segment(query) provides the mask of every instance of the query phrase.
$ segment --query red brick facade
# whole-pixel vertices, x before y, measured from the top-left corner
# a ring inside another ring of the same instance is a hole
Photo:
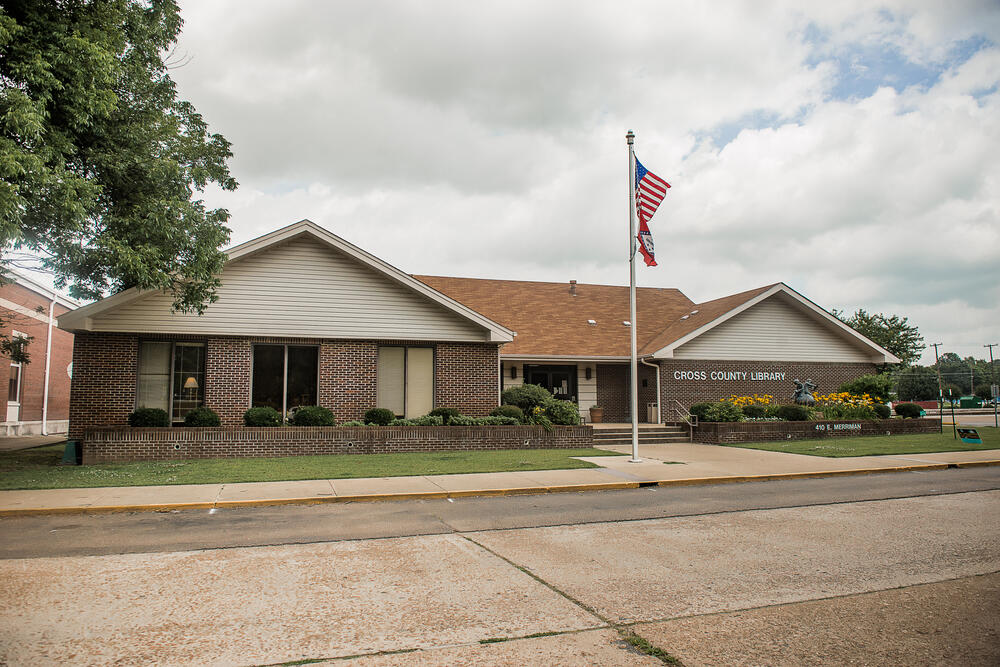
[[[719,400],[734,395],[770,394],[780,403],[791,403],[795,389],[794,380],[812,379],[819,387],[817,393],[835,392],[842,383],[876,371],[874,363],[793,362],[783,361],[712,361],[690,360],[661,360],[661,394],[665,411],[675,400],[687,407],[699,402]]]
[[[889,419],[885,420],[806,421],[798,422],[775,421],[765,422],[722,422],[702,423],[693,429],[692,441],[705,444],[723,444],[829,438],[926,433],[937,433],[940,425],[936,420],[918,419]]]
[[[369,427],[185,428],[102,429],[88,432],[83,445],[83,464],[118,462],[202,458],[263,457],[344,454],[375,454],[379,453],[551,448],[585,448],[593,445],[593,432],[590,426],[557,426],[551,432],[537,426],[447,427]]]
[[[379,345],[428,344],[403,341],[365,341],[227,337],[142,337],[137,334],[109,334],[82,332],[77,335],[77,351],[74,357],[73,393],[70,414],[70,437],[81,438],[85,431],[100,427],[127,425],[128,416],[135,407],[138,374],[137,361],[140,340],[203,340],[206,345],[205,406],[218,412],[224,426],[242,426],[242,415],[250,405],[252,362],[252,346],[256,343],[287,343],[319,346],[319,404],[332,410],[339,422],[361,419],[366,410],[376,406],[377,358]],[[435,347],[435,406],[457,407],[466,415],[484,416],[498,405],[498,345],[494,343],[437,343]]]
[[[597,404],[604,408],[603,421],[607,423],[631,423],[630,406],[631,388],[629,382],[631,367],[627,364],[597,364]],[[656,401],[656,370],[644,365],[639,365],[639,384],[638,388],[639,400],[639,423],[648,422],[647,405]]]
[[[46,353],[49,327],[48,318],[51,300],[44,294],[17,283],[13,283],[0,286],[0,298],[18,308],[7,305],[0,306],[0,317],[3,334],[10,337],[14,331],[33,337],[26,350],[30,356],[29,363],[21,365],[20,392],[20,402],[16,422],[38,422],[39,430],[44,408],[44,391],[46,366],[48,361],[49,375],[49,384],[47,416],[49,423],[68,420],[69,416],[70,367],[73,357],[73,334],[52,327],[51,359],[46,359]],[[2,404],[2,421],[15,421],[13,411],[8,416],[8,404],[5,399]],[[4,390],[7,394],[9,360],[4,358]],[[54,308],[55,318],[66,312],[69,308],[57,302]]]

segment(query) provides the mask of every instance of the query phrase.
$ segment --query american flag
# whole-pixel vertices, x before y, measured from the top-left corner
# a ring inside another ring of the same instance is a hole
[[[635,190],[636,208],[639,220],[639,228],[637,238],[640,243],[639,249],[642,253],[647,266],[656,266],[653,240],[648,227],[648,223],[666,194],[666,190],[671,187],[667,182],[650,172],[636,159]]]
[[[666,190],[671,187],[668,183],[648,170],[636,159],[636,174],[635,179],[636,189],[635,196],[637,213],[640,221],[648,223],[666,194]]]

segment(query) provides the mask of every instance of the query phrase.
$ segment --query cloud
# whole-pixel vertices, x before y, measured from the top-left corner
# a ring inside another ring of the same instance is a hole
[[[976,336],[998,321],[1000,235],[1000,95],[1000,12],[994,3],[959,0],[940,7],[890,0],[874,8],[863,0],[808,5],[775,1],[694,5],[681,10],[664,3],[453,3],[446,6],[377,1],[363,4],[295,2],[183,3],[185,26],[179,49],[193,60],[173,73],[181,91],[234,145],[233,173],[242,183],[237,193],[206,192],[209,203],[230,208],[235,243],[307,217],[411,273],[627,284],[627,160],[624,131],[633,128],[642,162],[675,185],[652,223],[660,267],[640,270],[640,284],[677,287],[699,301],[781,280],[827,307],[897,312],[944,339],[966,340],[957,316],[976,323]]]

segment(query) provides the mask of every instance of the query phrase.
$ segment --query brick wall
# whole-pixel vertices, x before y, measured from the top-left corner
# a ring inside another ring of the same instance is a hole
[[[0,318],[3,334],[9,337],[15,331],[33,337],[26,350],[30,356],[29,363],[21,365],[20,407],[17,422],[40,422],[43,413],[48,326],[49,298],[16,282],[0,286],[0,298],[28,310],[30,314],[0,305]],[[47,412],[49,422],[66,420],[69,416],[70,379],[68,369],[73,353],[73,335],[52,326],[51,358],[49,362],[49,397]],[[9,359],[0,356],[3,360],[4,393],[6,393]],[[56,318],[68,311],[67,307],[57,303],[53,311]],[[7,421],[7,403],[5,399],[0,407],[0,421]]]
[[[887,420],[845,421],[761,422],[723,422],[701,423],[693,429],[692,441],[705,444],[723,444],[796,440],[924,433],[938,433],[939,425],[936,420],[918,419],[889,419]]]
[[[134,408],[136,397],[138,336],[134,334],[80,332],[75,337],[73,357],[73,373],[69,417],[70,421],[69,438],[81,438],[85,430],[98,427],[126,425],[128,416]]]
[[[451,343],[440,343],[436,346],[435,359],[435,406],[458,408],[464,415],[485,416],[499,405],[499,346],[495,344]]]
[[[875,373],[875,363],[792,362],[770,361],[711,361],[689,360],[661,360],[661,393],[665,408],[676,400],[686,407],[705,401],[713,401],[733,395],[772,394],[779,403],[791,403],[795,387],[793,380],[798,379],[802,381],[810,378],[820,386],[817,392],[823,394],[836,391],[840,384],[866,374]],[[785,373],[783,378],[754,379],[754,373]]]
[[[630,404],[631,388],[629,382],[631,367],[627,364],[597,364],[597,404],[604,408],[603,423],[631,423]],[[646,409],[649,402],[656,402],[656,370],[640,364],[639,369],[639,423],[648,422]]]
[[[319,404],[332,410],[339,422],[360,419],[366,410],[376,406],[377,352],[380,344],[414,345],[407,341],[319,341],[313,339],[179,336],[148,338],[154,340],[204,341],[206,345],[205,405],[218,413],[224,426],[242,426],[242,415],[250,405],[253,344],[259,343],[319,345]],[[124,425],[134,407],[136,395],[138,346],[143,337],[133,334],[102,334],[81,332],[74,361],[73,400],[71,437],[79,438],[84,430],[96,427]],[[498,346],[494,344],[439,343],[435,347],[435,405],[457,407],[465,414],[480,416],[488,413],[498,405]]]
[[[487,427],[375,427],[341,428],[337,427],[219,428],[103,429],[86,432],[83,445],[83,464],[137,461],[207,458],[228,458],[344,454],[370,454],[399,452],[476,451],[482,450],[592,447],[593,432],[590,426],[557,426],[550,432],[538,426],[491,426]]]

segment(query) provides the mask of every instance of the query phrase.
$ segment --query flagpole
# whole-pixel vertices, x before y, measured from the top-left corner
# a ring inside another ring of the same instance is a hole
[[[632,451],[630,462],[635,463],[641,462],[638,453],[638,398],[637,355],[636,287],[635,258],[637,247],[635,200],[635,159],[633,146],[634,142],[634,134],[630,129],[626,134],[629,156],[629,254],[630,276],[630,337],[631,351],[630,360]]]

